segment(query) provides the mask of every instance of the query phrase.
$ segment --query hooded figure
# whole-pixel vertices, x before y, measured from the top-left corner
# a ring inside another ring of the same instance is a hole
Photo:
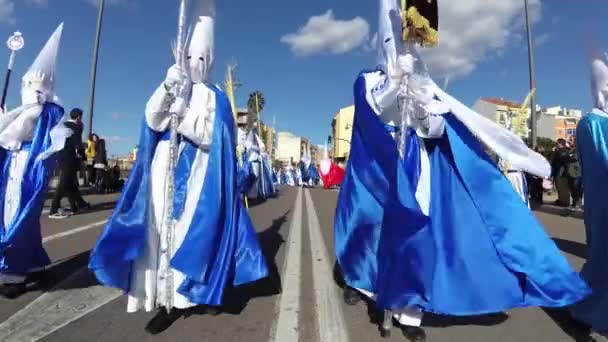
[[[605,197],[608,190],[608,128],[608,54],[595,56],[591,63],[592,77],[592,88],[594,100],[594,110],[582,118],[577,127],[577,147],[582,170],[584,189],[584,217],[586,229],[587,249],[587,257],[581,273],[594,292],[590,297],[571,308],[572,315],[578,320],[590,326],[595,333],[608,337],[608,271],[605,265],[608,258],[608,204]]]
[[[167,76],[148,101],[141,133],[138,158],[115,210],[92,252],[89,267],[103,285],[124,290],[128,297],[127,312],[161,310],[146,328],[151,334],[163,331],[188,308],[199,304],[217,308],[222,305],[226,288],[253,282],[267,276],[268,272],[252,223],[238,193],[237,184],[236,127],[229,102],[223,91],[208,80],[213,60],[213,42],[214,10],[212,1],[201,0],[194,18],[194,25],[186,53],[185,67],[175,65],[168,69]],[[178,152],[173,184],[169,184],[170,142],[170,113],[178,113]],[[171,90],[182,86],[184,97],[174,97]],[[173,208],[171,218],[167,212],[168,206]],[[172,185],[174,190],[171,197],[167,191]]]
[[[302,184],[305,186],[313,187],[316,181],[320,179],[318,172],[311,158],[310,146],[308,144],[304,155],[301,159],[300,167],[300,171],[302,176]]]
[[[499,162],[499,166],[511,184],[516,193],[520,196],[523,201],[530,207],[528,192],[528,186],[526,178],[524,173],[519,169],[512,166],[507,160],[501,159]],[[506,123],[506,128],[515,133],[513,129],[512,124],[511,118],[507,118]]]
[[[412,341],[425,341],[425,334],[419,327],[423,312],[462,316],[499,312],[526,306],[562,307],[577,302],[589,294],[589,289],[574,271],[508,181],[484,151],[479,139],[515,167],[542,177],[550,175],[550,164],[540,155],[528,149],[519,137],[476,113],[446,93],[434,83],[413,46],[403,46],[400,10],[396,0],[380,0],[380,29],[378,34],[380,67],[360,74],[354,86],[355,108],[351,154],[339,197],[335,217],[335,253],[347,285],[371,297],[379,309],[395,313],[394,318],[404,326],[404,332]],[[345,299],[349,305],[357,301],[351,288],[345,292]]]
[[[66,140],[72,133],[64,125],[64,110],[55,95],[56,64],[63,28],[62,23],[51,36],[28,71],[23,77],[21,91],[22,105],[11,112],[0,114],[0,166],[3,170],[0,174],[0,294],[9,297],[16,297],[25,291],[28,274],[42,269],[51,263],[42,245],[40,218],[43,207],[47,187],[56,165],[56,153],[62,150]]]
[[[328,153],[327,145],[325,145],[324,150],[324,157],[320,164],[319,170],[323,183],[324,188],[328,189],[335,186],[339,186],[342,182],[345,173],[343,169],[338,166],[329,158]]]
[[[257,133],[257,129],[252,129],[249,133],[245,143],[247,159],[255,176],[256,180],[249,189],[248,198],[252,199],[263,200],[273,195],[273,188],[271,175],[266,167],[266,163],[264,159],[264,146]]]

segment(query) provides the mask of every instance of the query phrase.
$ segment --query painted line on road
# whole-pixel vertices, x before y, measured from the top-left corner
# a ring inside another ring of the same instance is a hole
[[[313,202],[311,198],[310,191],[306,188],[305,195],[308,220],[310,244],[312,253],[312,267],[313,285],[319,334],[319,341],[344,342],[349,341],[348,332],[346,328],[344,317],[341,307],[340,299],[335,283],[330,260],[320,226],[318,216]]]
[[[63,281],[52,290],[40,296],[0,325],[0,341],[9,342],[24,342],[37,341],[47,336],[106,304],[122,296],[123,291],[104,287],[98,285],[80,284],[89,277],[88,269],[84,267]]]
[[[282,291],[278,308],[278,316],[271,340],[275,342],[299,342],[299,336],[300,289],[301,279],[302,231],[302,189],[299,187],[296,197],[288,238],[288,242],[283,270],[283,276]]]
[[[45,243],[65,237],[69,236],[89,230],[96,228],[105,224],[109,221],[107,220],[108,219],[96,222],[83,226],[79,227],[63,232],[56,234],[43,238],[43,243]]]

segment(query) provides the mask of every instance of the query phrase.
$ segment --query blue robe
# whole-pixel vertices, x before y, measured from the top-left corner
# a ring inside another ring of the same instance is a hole
[[[608,202],[606,196],[608,189],[608,118],[595,114],[587,114],[579,123],[577,129],[577,145],[582,171],[584,190],[584,217],[586,229],[587,251],[587,258],[581,273],[582,277],[587,281],[594,292],[589,298],[574,306],[571,311],[575,318],[591,326],[596,331],[608,334],[608,268],[606,264],[608,257]]]
[[[408,130],[406,157],[400,161],[396,143],[389,133],[397,128],[383,124],[366,101],[365,80],[361,75],[355,85],[355,113],[351,154],[336,213],[336,254],[348,285],[377,294],[377,305],[383,309],[400,309],[407,306],[416,306],[427,312],[451,315],[476,315],[503,311],[516,307],[536,306],[559,307],[575,303],[589,294],[589,289],[574,271],[510,184],[489,158],[473,135],[451,114],[445,114],[446,130],[442,138],[424,140],[430,159],[431,185],[431,202],[428,217],[423,214],[415,198],[415,190],[418,183],[420,153],[416,131]]]
[[[183,242],[171,260],[171,266],[186,275],[186,280],[178,285],[178,292],[194,304],[221,305],[225,288],[256,281],[268,275],[268,269],[249,216],[240,198],[237,187],[237,164],[235,140],[235,126],[229,103],[224,93],[215,87],[211,87],[216,97],[216,110],[211,148],[204,185],[199,189],[186,189],[191,164],[196,156],[197,145],[187,142],[179,157],[175,180],[174,216],[179,217],[183,210],[187,190],[202,192],[190,226]],[[163,134],[151,130],[144,121],[139,146],[138,157],[114,213],[92,252],[89,266],[102,285],[129,291],[132,263],[142,255],[147,236],[148,215],[152,212],[149,204],[151,165],[156,146]]]
[[[56,165],[56,157],[52,155],[45,159],[37,159],[40,155],[46,152],[51,146],[50,132],[61,120],[64,114],[64,108],[52,103],[46,103],[43,108],[34,132],[34,137],[31,143],[23,143],[24,147],[30,150],[21,188],[21,198],[19,206],[13,221],[8,227],[4,227],[4,220],[0,219],[0,272],[5,274],[26,275],[30,270],[44,267],[50,264],[50,260],[43,247],[40,223],[40,217],[44,203],[46,191]],[[11,152],[0,147],[0,164],[2,171],[0,178],[0,218],[4,217],[4,206],[11,156]]]
[[[274,184],[275,182],[275,178],[268,160],[264,158],[262,158],[263,173],[264,179],[264,194],[266,198],[273,197],[275,194]]]
[[[247,153],[243,151],[242,158],[242,164],[238,168],[238,176],[237,187],[240,194],[245,195],[249,192],[251,188],[256,181],[256,177],[250,162],[249,162]]]

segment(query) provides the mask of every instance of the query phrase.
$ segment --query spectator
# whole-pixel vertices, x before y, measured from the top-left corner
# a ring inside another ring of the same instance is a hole
[[[93,163],[95,171],[95,188],[97,193],[105,193],[107,189],[108,185],[107,178],[107,170],[106,172],[107,164],[107,156],[105,144],[105,140],[99,139],[96,144],[96,154]]]
[[[52,201],[49,218],[56,219],[62,219],[67,217],[68,213],[60,209],[61,200],[64,196],[68,197],[72,213],[76,213],[79,210],[86,209],[90,207],[88,203],[84,201],[79,191],[78,180],[77,175],[81,161],[84,157],[84,151],[82,141],[82,110],[75,108],[70,113],[70,120],[65,122],[65,126],[74,132],[65,142],[64,149],[58,153],[58,167],[60,171],[59,182],[54,196]]]
[[[526,174],[527,181],[529,185],[530,189],[530,199],[533,204],[538,205],[543,205],[543,191],[544,193],[543,184],[543,179],[539,177],[530,174]],[[545,155],[545,151],[543,147],[539,145],[535,149],[536,152],[542,155]]]
[[[87,185],[91,183],[94,183],[95,179],[95,173],[93,165],[93,161],[95,157],[96,153],[96,144],[99,139],[96,134],[89,134],[89,138],[87,142],[87,147],[85,151],[86,160],[85,165],[86,163],[86,171],[85,184]]]
[[[578,158],[576,146],[576,137],[571,135],[569,140],[568,145],[569,154],[567,156],[565,174],[568,182],[568,186],[572,197],[572,208],[580,208],[582,195],[582,182],[581,178],[582,176],[580,164]]]
[[[571,151],[569,150],[565,139],[558,139],[553,155],[551,164],[552,168],[552,177],[558,194],[558,198],[555,204],[561,206],[570,206],[570,193],[568,184],[568,180],[566,176],[566,167],[570,158]]]

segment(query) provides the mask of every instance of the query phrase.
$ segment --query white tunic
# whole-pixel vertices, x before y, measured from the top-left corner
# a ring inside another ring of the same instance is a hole
[[[185,279],[185,275],[169,266],[169,262],[181,245],[187,233],[202,190],[206,174],[215,116],[215,93],[204,84],[194,84],[188,108],[178,127],[178,134],[199,145],[192,167],[187,186],[188,188],[183,216],[174,224],[173,241],[168,241],[168,230],[165,213],[167,201],[172,199],[166,198],[168,183],[167,171],[170,163],[170,141],[162,140],[157,145],[151,167],[150,197],[151,211],[149,221],[147,239],[144,254],[133,264],[132,281],[128,296],[127,312],[136,312],[140,310],[151,311],[158,307],[173,307],[183,309],[196,305],[176,291]],[[152,96],[146,107],[146,121],[150,129],[160,132],[164,132],[169,129],[170,122],[168,94],[162,84]],[[187,142],[180,142],[180,153]]]

